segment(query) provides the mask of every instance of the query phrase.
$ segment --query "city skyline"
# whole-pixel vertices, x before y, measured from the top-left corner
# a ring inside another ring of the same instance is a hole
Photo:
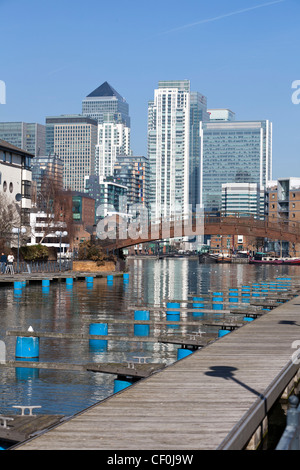
[[[102,82],[107,81],[130,103],[132,152],[137,155],[147,155],[147,105],[159,80],[190,80],[192,89],[201,91],[207,98],[207,108],[228,108],[235,112],[237,121],[270,120],[273,124],[273,179],[299,174],[297,164],[299,143],[298,126],[300,106],[292,102],[292,84],[299,78],[296,60],[298,49],[298,22],[300,7],[295,0],[285,0],[265,2],[257,0],[223,2],[219,0],[210,3],[190,1],[184,10],[179,1],[152,2],[152,9],[133,0],[127,5],[117,0],[115,4],[115,16],[110,14],[110,6],[91,0],[85,3],[66,1],[60,4],[60,15],[56,15],[55,2],[50,5],[31,0],[25,5],[20,0],[0,1],[0,12],[6,20],[3,26],[3,37],[10,37],[2,51],[2,65],[0,75],[6,86],[6,103],[0,105],[0,121],[17,121],[45,123],[45,116],[81,113],[81,101]],[[96,36],[101,45],[101,51],[91,45]],[[25,47],[31,54],[23,54]]]

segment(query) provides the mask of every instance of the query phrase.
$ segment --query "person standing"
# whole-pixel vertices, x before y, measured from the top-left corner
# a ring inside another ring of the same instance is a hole
[[[6,272],[11,272],[9,273],[14,274],[13,264],[14,260],[14,257],[12,253],[10,253],[7,258],[7,265]]]
[[[5,272],[7,261],[7,256],[3,253],[2,252],[0,260],[0,264],[1,274],[4,274]]]

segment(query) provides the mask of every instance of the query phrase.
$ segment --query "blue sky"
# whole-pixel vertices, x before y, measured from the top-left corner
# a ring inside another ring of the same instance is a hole
[[[299,61],[300,41],[299,29],[300,19],[300,0],[294,0],[165,0],[133,0],[108,2],[103,0],[25,0],[0,0],[1,37],[0,54],[0,79],[6,82],[6,105],[0,105],[0,121],[20,121],[45,123],[45,116],[81,112],[82,99],[106,80],[129,102],[132,131],[132,147],[135,155],[145,155],[147,150],[147,102],[152,99],[159,80],[190,79],[192,90],[202,92],[207,98],[209,108],[222,107],[235,111],[238,120],[270,119],[273,123],[273,178],[292,176],[300,176],[299,150],[300,146],[300,105],[292,104],[292,82],[300,79]]]

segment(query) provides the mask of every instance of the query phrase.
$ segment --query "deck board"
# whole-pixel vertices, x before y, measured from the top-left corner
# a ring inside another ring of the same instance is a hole
[[[294,350],[291,343],[300,339],[300,298],[297,297],[190,355],[124,390],[83,411],[72,418],[37,437],[17,446],[18,450],[98,449],[115,450],[171,450],[175,449],[190,450],[212,450],[220,448],[223,441],[246,414],[251,407],[262,402],[260,395],[265,395],[270,385],[290,362]],[[265,405],[269,410],[288,384],[286,383],[276,390],[277,398],[268,399]],[[249,439],[255,429],[249,429]],[[294,366],[297,373],[298,366]]]

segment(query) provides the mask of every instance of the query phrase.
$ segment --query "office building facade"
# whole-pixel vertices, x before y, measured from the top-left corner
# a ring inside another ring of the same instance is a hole
[[[50,183],[57,190],[63,190],[63,160],[56,155],[49,155],[36,157],[32,160],[31,170],[32,168],[32,181],[36,195],[36,198],[40,192],[43,185]]]
[[[222,184],[222,213],[226,216],[247,216],[252,215],[258,218],[263,218],[265,213],[265,188],[256,183],[228,183],[226,184]]]
[[[37,123],[13,122],[0,122],[0,139],[4,140],[17,147],[26,151],[35,156],[45,155],[46,149],[46,130],[45,126]]]
[[[127,187],[124,185],[119,183],[112,177],[105,178],[98,175],[93,175],[85,178],[85,191],[89,196],[95,200],[95,220],[96,224],[100,220],[112,214],[119,214],[126,217],[127,213],[126,200],[127,202]]]
[[[97,121],[86,116],[80,115],[63,115],[55,117],[47,117],[46,121],[48,144],[48,149],[52,148],[52,152],[63,161],[64,168],[63,179],[64,189],[68,189],[74,191],[84,192],[84,184],[85,176],[93,175],[95,171],[95,147],[97,140]]]
[[[245,121],[201,122],[200,127],[201,149],[201,160],[200,181],[201,201],[206,211],[216,211],[221,210],[222,204],[222,184],[229,183],[257,183],[261,188],[265,188],[268,181],[271,180],[272,170],[272,124],[267,120],[263,121]]]
[[[113,170],[114,164],[118,155],[130,155],[130,125],[129,106],[125,99],[107,82],[104,83],[87,96],[82,103],[82,114],[90,117],[96,120],[98,124],[97,142],[95,150],[95,174],[105,177],[113,175]]]

